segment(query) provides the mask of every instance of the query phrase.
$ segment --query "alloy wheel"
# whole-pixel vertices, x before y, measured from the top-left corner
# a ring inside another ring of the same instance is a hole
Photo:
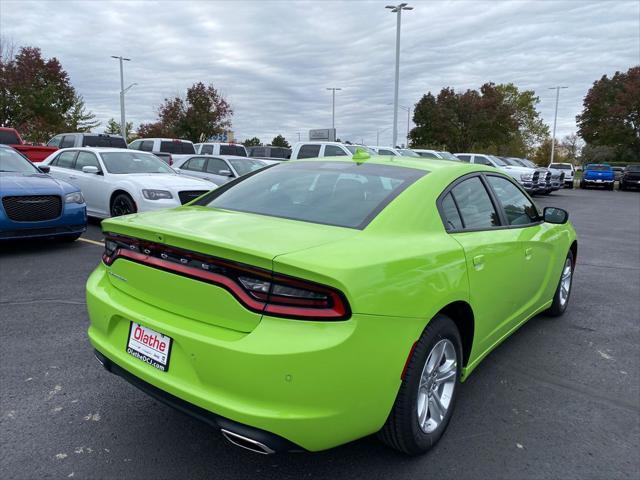
[[[560,285],[560,295],[559,299],[561,307],[564,307],[568,300],[569,295],[571,287],[572,277],[572,263],[571,258],[567,258],[563,270]]]

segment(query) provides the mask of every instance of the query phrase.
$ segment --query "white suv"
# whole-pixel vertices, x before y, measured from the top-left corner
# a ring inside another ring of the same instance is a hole
[[[502,170],[506,173],[511,176],[529,193],[533,193],[539,190],[539,179],[540,173],[532,168],[509,165],[504,161],[496,156],[487,154],[465,153],[456,153],[455,156],[464,162],[478,164],[488,165]]]
[[[217,155],[227,155],[249,157],[246,149],[243,144],[229,143],[207,142],[205,143],[198,143],[194,145],[198,154]]]
[[[316,142],[311,141],[307,142],[298,142],[293,147],[291,155],[291,160],[322,157],[345,156],[352,156],[358,148],[366,150],[371,155],[376,155],[376,152],[365,146],[359,145],[344,144],[337,142]]]
[[[551,171],[558,174],[560,173],[564,173],[564,178],[565,188],[569,188],[572,189],[574,184],[574,177],[575,171],[574,166],[570,163],[551,163],[548,167]]]

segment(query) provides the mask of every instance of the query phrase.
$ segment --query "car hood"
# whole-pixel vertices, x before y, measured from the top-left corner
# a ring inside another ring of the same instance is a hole
[[[140,238],[193,251],[245,263],[267,269],[272,270],[272,260],[277,256],[298,251],[341,240],[359,234],[360,230],[318,224],[255,214],[216,209],[200,206],[186,206],[173,209],[136,214],[104,220],[101,225],[104,231]]]
[[[0,172],[0,192],[4,195],[52,194],[60,194],[73,192],[79,190],[65,182],[56,179],[46,174],[38,173]]]
[[[196,178],[176,173],[177,174],[126,174],[126,179],[135,183],[142,187],[151,189],[158,188],[189,189],[196,190],[211,190],[211,182]]]

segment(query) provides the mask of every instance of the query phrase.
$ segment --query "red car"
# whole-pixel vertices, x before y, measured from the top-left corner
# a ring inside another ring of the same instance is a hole
[[[25,144],[17,130],[12,128],[0,127],[0,144],[9,145],[24,155],[32,162],[40,162],[47,158],[50,154],[58,149],[57,147],[31,145]]]

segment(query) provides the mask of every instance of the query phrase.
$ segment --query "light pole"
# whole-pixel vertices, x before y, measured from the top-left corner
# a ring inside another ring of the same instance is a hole
[[[379,139],[380,133],[387,131],[387,130],[392,127],[391,126],[381,129],[377,129],[376,136],[376,146],[379,146]]]
[[[331,90],[332,92],[332,128],[335,129],[335,92],[338,91],[342,90],[341,88],[331,87],[325,89],[327,90]]]
[[[123,61],[131,61],[131,59],[120,56],[111,56],[111,58],[118,59],[120,68],[120,81],[121,85],[120,98],[121,120],[120,127],[120,132],[126,142],[127,137],[125,115],[125,100],[124,102],[125,93],[136,84],[132,84],[125,89],[124,86]]]
[[[406,147],[407,149],[409,144],[410,122],[410,117],[411,107],[404,106],[402,105],[398,105],[398,107],[403,109],[403,110],[407,111],[407,130],[406,143]],[[394,141],[394,143],[393,148],[397,147],[396,146]],[[392,104],[388,104],[386,105],[390,105]]]
[[[557,115],[559,99],[559,93],[560,89],[565,89],[569,87],[563,86],[557,86],[555,87],[550,87],[549,90],[556,90],[555,112],[554,115],[553,134],[552,139],[551,154],[550,163],[554,162],[555,145],[556,127],[557,119]]]
[[[302,141],[301,140],[301,132],[296,132],[298,137],[298,142]]]
[[[395,74],[394,106],[393,135],[393,147],[395,147],[397,140],[398,99],[399,87],[399,67],[400,45],[401,15],[402,10],[411,10],[414,8],[407,6],[407,3],[401,3],[396,6],[389,5],[384,8],[390,9],[392,13],[397,13],[396,43]]]

